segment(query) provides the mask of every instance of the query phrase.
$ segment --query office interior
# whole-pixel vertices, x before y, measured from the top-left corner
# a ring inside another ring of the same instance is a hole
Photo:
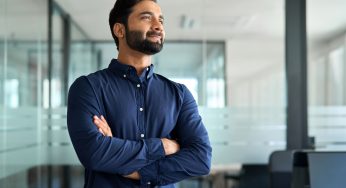
[[[346,23],[346,0],[187,0],[158,1],[165,17],[166,40],[163,51],[153,57],[155,72],[186,85],[196,99],[202,119],[208,131],[213,151],[211,175],[184,180],[175,185],[179,188],[259,188],[312,187],[316,172],[322,171],[313,161],[316,154],[322,154],[325,167],[333,167],[325,181],[336,182],[332,178],[344,174],[345,170],[333,170],[345,160],[346,146]],[[66,99],[69,86],[76,78],[107,67],[111,59],[117,57],[117,51],[108,26],[108,14],[115,1],[103,0],[0,0],[0,188],[68,188],[83,187],[84,171],[72,147],[66,125]],[[346,187],[340,181],[329,188]]]

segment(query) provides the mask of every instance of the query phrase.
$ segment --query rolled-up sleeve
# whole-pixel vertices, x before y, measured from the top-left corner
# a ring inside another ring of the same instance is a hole
[[[68,98],[68,106],[67,119],[68,129],[72,143],[79,159],[85,168],[88,168],[97,171],[117,174],[126,175],[152,163],[165,156],[161,140],[158,138],[150,138],[137,141],[121,139],[114,137],[106,137],[101,134],[93,123],[93,115],[101,115],[101,113],[98,101],[91,85],[88,81],[86,77],[80,77],[74,82],[70,88]]]
[[[175,183],[184,179],[191,177],[199,176],[208,174],[210,172],[211,154],[212,150],[207,132],[202,122],[202,120],[199,114],[197,105],[193,97],[189,91],[184,85],[183,88],[183,101],[182,105],[175,129],[180,147],[180,151],[175,154],[166,157],[158,160],[150,165],[146,166],[139,171],[141,178],[141,184],[164,185]]]

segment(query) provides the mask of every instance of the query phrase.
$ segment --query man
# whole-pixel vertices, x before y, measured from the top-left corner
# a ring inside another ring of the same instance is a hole
[[[171,81],[160,75],[153,73],[153,66],[151,62],[151,56],[162,49],[165,35],[161,10],[156,1],[148,0],[118,0],[110,13],[109,22],[111,30],[119,52],[118,59],[113,59],[108,68],[77,79],[72,85],[69,91],[68,104],[68,128],[71,139],[79,159],[85,168],[85,187],[89,188],[134,187],[174,187],[174,183],[190,177],[205,175],[210,172],[211,150],[208,135],[199,115],[196,103],[191,94],[185,86]]]

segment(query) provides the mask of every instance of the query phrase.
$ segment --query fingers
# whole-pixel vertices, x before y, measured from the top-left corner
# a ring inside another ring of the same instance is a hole
[[[101,128],[98,129],[101,134],[103,134],[103,136],[106,136],[104,132],[103,132]]]
[[[101,115],[101,120],[105,123],[107,124],[107,122],[103,115]]]
[[[101,117],[100,119],[97,115],[93,116],[93,121],[94,123],[97,127],[100,133],[104,135],[104,136],[108,136],[112,137],[112,133],[110,128],[105,118],[101,115]]]
[[[164,149],[166,155],[170,155],[175,153],[179,151],[180,150],[180,146],[177,141],[168,139],[167,138],[163,138],[161,139]]]
[[[140,176],[138,172],[136,171],[128,175],[123,176],[130,179],[139,180],[140,178]]]
[[[109,128],[109,127],[105,119],[104,120],[104,116],[103,119],[101,119],[97,116],[92,117],[94,118],[94,122],[98,128],[106,129]]]

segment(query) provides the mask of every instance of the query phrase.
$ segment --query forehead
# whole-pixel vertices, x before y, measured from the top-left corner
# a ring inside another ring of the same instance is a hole
[[[133,7],[133,11],[132,14],[139,14],[143,12],[151,12],[158,15],[162,15],[161,9],[159,5],[153,1],[149,0],[143,0],[138,3]]]

